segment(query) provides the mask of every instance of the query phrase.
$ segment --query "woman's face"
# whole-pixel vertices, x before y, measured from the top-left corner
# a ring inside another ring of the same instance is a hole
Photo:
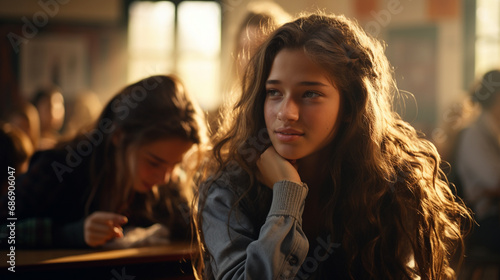
[[[301,50],[282,49],[276,56],[266,83],[266,97],[264,107],[265,122],[272,143],[277,152],[283,157],[290,160],[300,159],[314,154],[328,145],[333,139],[340,106],[340,93],[330,80],[326,71],[313,61]]]
[[[136,174],[133,187],[135,191],[143,193],[150,191],[156,185],[169,182],[174,169],[182,160],[186,152],[192,147],[193,143],[179,138],[168,138],[170,139],[159,140],[140,146],[137,150],[135,155],[136,161],[135,170]]]

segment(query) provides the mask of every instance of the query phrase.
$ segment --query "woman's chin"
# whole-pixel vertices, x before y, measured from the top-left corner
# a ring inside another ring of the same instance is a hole
[[[151,191],[152,191],[153,187],[154,189],[156,185],[150,185],[142,183],[143,184],[138,184],[134,186],[134,190],[139,193],[147,193]]]
[[[303,157],[300,157],[302,156],[295,154],[297,153],[283,152],[277,151],[280,156],[289,161],[296,161]]]

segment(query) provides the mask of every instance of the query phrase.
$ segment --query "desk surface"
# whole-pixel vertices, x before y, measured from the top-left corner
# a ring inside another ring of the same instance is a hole
[[[134,263],[169,262],[185,260],[189,260],[190,256],[193,251],[191,245],[187,242],[159,246],[110,250],[88,249],[77,250],[73,249],[32,250],[21,250],[19,249],[15,251],[15,263],[17,267],[34,267],[39,266],[47,268],[52,266],[79,267],[102,265],[118,265]],[[9,267],[8,263],[4,261],[0,263],[0,267]],[[6,258],[7,251],[2,250],[2,259]]]

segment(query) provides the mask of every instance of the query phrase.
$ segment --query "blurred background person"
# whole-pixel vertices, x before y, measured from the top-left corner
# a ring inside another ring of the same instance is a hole
[[[191,189],[196,170],[202,159],[207,140],[205,122],[198,105],[185,90],[181,82],[174,77],[161,75],[150,77],[129,85],[115,95],[106,105],[92,130],[79,134],[69,141],[60,143],[53,149],[38,152],[34,155],[27,173],[16,179],[16,215],[16,247],[52,248],[57,247],[100,247],[127,235],[127,229],[158,225],[164,225],[170,233],[165,241],[189,238],[189,220],[184,213],[191,200]],[[0,215],[5,220],[7,216],[7,202],[5,196],[1,202]],[[0,236],[6,237],[7,227],[0,227]],[[125,246],[137,244],[135,238],[133,243],[119,244]],[[0,245],[8,243],[0,240]]]
[[[30,140],[34,149],[39,148],[40,134],[40,120],[38,111],[34,105],[28,102],[21,102],[21,104],[14,105],[14,106],[9,113],[6,121],[18,127],[26,133]]]
[[[470,247],[482,247],[500,254],[500,132],[500,70],[496,69],[488,72],[478,81],[471,94],[472,101],[479,104],[481,108],[481,113],[475,122],[461,132],[458,141],[455,167],[460,181],[464,189],[464,198],[475,213],[475,217],[479,225],[472,236]]]
[[[247,6],[247,11],[245,16],[239,26],[235,39],[235,49],[233,53],[234,56],[235,72],[240,78],[243,74],[246,66],[251,58],[270,33],[279,26],[291,20],[291,16],[286,12],[277,3],[271,2],[250,2]]]
[[[453,103],[450,107],[445,110],[445,118],[439,126],[438,129],[438,133],[434,135],[433,139],[442,159],[448,162],[454,162],[454,157],[456,153],[456,148],[458,139],[461,132],[475,121],[480,113],[480,108],[471,99],[469,95],[463,96],[457,101]]]
[[[56,145],[59,140],[60,135],[60,131],[63,125],[65,116],[64,98],[59,88],[55,86],[45,88],[38,90],[33,98],[32,103],[38,110],[40,122],[40,141],[37,150],[44,150],[52,148]]]
[[[453,184],[451,189],[460,199],[464,200],[464,187],[458,175],[456,166],[457,158],[458,143],[462,133],[468,127],[475,121],[480,113],[480,107],[472,101],[469,95],[462,97],[445,110],[444,119],[440,125],[435,131],[432,136],[437,149],[442,158],[441,167],[447,176],[449,182]]]
[[[279,4],[267,1],[256,1],[254,2],[249,2],[246,6],[243,18],[239,23],[238,27],[234,36],[233,51],[231,55],[231,67],[229,78],[227,82],[228,89],[223,97],[225,103],[233,103],[237,98],[239,94],[242,79],[248,62],[268,36],[279,26],[293,19]],[[218,123],[217,114],[210,114],[209,121],[212,132],[218,129]]]
[[[7,123],[0,123],[0,159],[1,163],[0,166],[5,169],[9,167],[14,168],[14,172],[15,178],[24,173],[28,170],[29,160],[34,151],[34,148],[29,138],[23,130],[14,125]],[[6,194],[8,186],[8,178],[9,174],[6,172],[2,172],[0,197]]]

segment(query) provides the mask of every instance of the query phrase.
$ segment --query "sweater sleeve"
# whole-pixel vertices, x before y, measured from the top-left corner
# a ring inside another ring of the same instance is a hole
[[[212,185],[207,195],[202,213],[203,222],[202,227],[206,246],[212,257],[209,264],[215,279],[293,279],[307,256],[309,245],[308,241],[302,229],[302,215],[308,190],[307,185],[286,181],[281,181],[274,184],[272,203],[265,222],[260,229],[256,229],[248,214],[242,212],[240,208],[232,206],[238,198],[230,188]]]

